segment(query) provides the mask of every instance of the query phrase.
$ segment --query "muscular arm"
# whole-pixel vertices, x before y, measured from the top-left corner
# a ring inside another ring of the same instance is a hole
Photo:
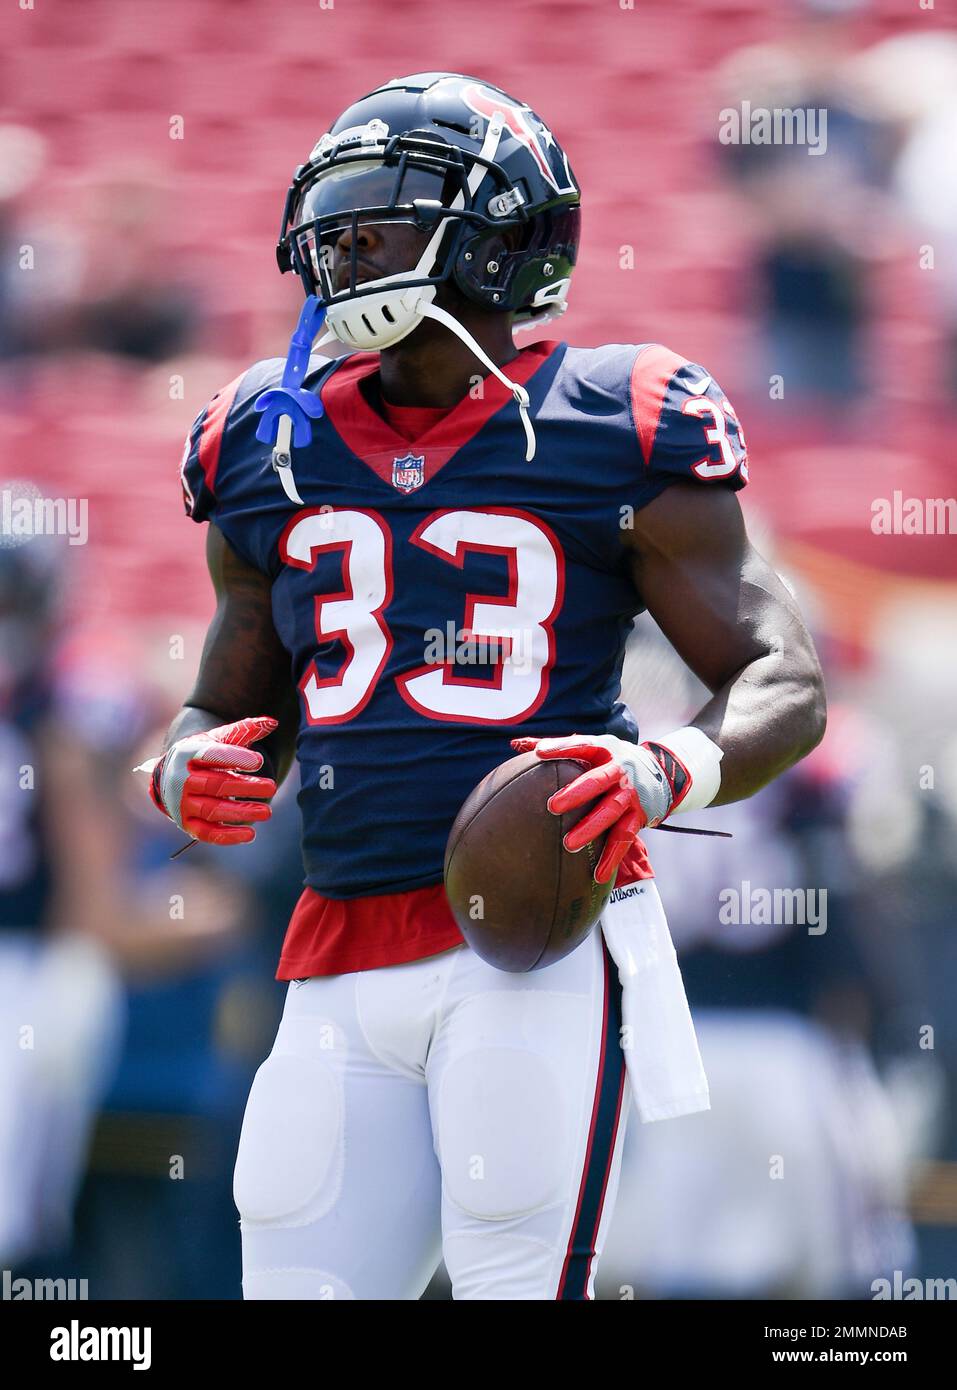
[[[272,619],[270,582],[266,576],[240,559],[215,526],[208,526],[207,561],[217,599],[216,611],[207,633],[197,679],[180,712],[169,729],[164,747],[187,735],[255,715],[270,715],[278,721],[278,729],[255,745],[265,758],[264,772],[279,782],[285,777],[293,759],[298,720],[298,696],[291,679],[289,657],[277,636]]]
[[[724,488],[677,483],[636,513],[634,528],[625,539],[632,551],[632,575],[645,604],[679,655],[713,694],[692,722],[723,750],[720,790],[714,805],[745,799],[808,753],[822,738],[827,714],[823,678],[813,642],[793,599],[769,565],[750,545],[736,496]]]

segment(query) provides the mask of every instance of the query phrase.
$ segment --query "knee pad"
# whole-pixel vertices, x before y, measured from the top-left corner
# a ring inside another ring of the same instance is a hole
[[[470,1216],[491,1222],[530,1214],[564,1198],[569,1166],[570,1122],[564,1089],[555,1067],[534,1052],[504,1047],[482,1046],[451,1059],[444,1073],[438,1098],[438,1142],[445,1197]]]
[[[234,1199],[243,1222],[296,1226],[313,1221],[330,1209],[336,1199],[342,1182],[343,1114],[340,1078],[329,1062],[296,1054],[274,1053],[259,1068],[251,1089],[244,1118],[234,1175]]]

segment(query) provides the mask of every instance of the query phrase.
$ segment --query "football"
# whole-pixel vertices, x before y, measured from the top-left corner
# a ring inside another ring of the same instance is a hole
[[[494,769],[474,788],[458,813],[448,838],[445,857],[445,885],[450,908],[469,946],[486,962],[503,971],[524,972],[544,968],[573,951],[586,937],[600,915],[614,882],[598,885],[593,878],[604,836],[574,854],[563,848],[563,837],[589,808],[583,807],[556,817],[548,811],[546,803],[556,791],[582,773],[582,765],[570,759],[542,761],[532,752],[517,755]]]

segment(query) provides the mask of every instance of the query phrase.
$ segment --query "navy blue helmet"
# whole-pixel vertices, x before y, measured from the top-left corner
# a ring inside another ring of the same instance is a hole
[[[281,271],[296,270],[307,292],[329,306],[380,294],[389,282],[381,278],[364,282],[356,251],[358,225],[401,221],[432,235],[418,264],[390,282],[400,281],[403,289],[452,283],[470,300],[490,311],[511,311],[519,322],[552,317],[562,312],[579,243],[580,193],[565,153],[543,121],[528,106],[476,78],[450,73],[425,73],[392,80],[351,105],[316,144],[308,161],[297,169],[287,197],[277,255]],[[351,266],[332,277],[332,249],[344,231],[353,231]]]

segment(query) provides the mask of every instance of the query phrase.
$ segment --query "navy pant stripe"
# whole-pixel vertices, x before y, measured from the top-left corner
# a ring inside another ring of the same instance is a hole
[[[586,1298],[606,1189],[610,1175],[621,1112],[625,1080],[625,1061],[621,1046],[621,987],[617,971],[610,959],[606,945],[602,942],[604,965],[604,1011],[600,1060],[584,1168],[577,1206],[557,1295],[560,1300],[582,1300]]]

